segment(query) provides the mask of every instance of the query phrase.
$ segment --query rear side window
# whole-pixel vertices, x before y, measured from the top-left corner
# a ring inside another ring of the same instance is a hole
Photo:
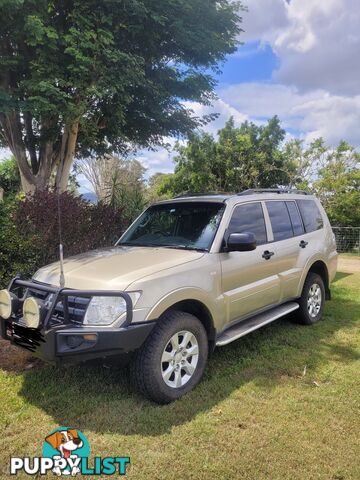
[[[270,219],[272,227],[274,237],[274,241],[278,241],[293,237],[293,230],[288,210],[284,201],[272,201],[270,202],[266,202],[266,204]]]
[[[258,245],[266,243],[267,239],[265,223],[261,204],[258,202],[246,204],[236,206],[229,224],[229,233],[237,233],[250,232],[254,234]]]
[[[288,201],[290,202],[286,202],[292,225],[294,236],[301,235],[304,233],[304,229],[300,214],[295,202],[293,201]]]
[[[305,229],[307,233],[318,230],[323,228],[323,220],[319,209],[314,200],[296,200],[301,214]]]

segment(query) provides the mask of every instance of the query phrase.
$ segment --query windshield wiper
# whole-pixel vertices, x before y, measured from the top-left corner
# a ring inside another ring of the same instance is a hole
[[[205,248],[191,246],[185,245],[158,245],[167,248],[177,249],[188,250],[199,251],[203,252],[207,252],[208,250]]]
[[[146,244],[141,243],[127,242],[120,242],[122,243],[118,243],[117,246],[137,246],[144,247],[148,246],[151,247],[158,246],[158,245],[146,243]]]
[[[206,252],[209,250],[205,248],[204,248],[185,245],[169,245],[165,244],[145,243],[124,242],[120,242],[117,246],[136,246],[145,247],[168,248],[175,249],[190,250],[202,252]]]

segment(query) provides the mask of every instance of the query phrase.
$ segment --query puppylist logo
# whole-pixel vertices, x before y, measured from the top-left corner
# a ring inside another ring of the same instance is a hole
[[[89,465],[90,446],[88,440],[82,432],[72,427],[61,427],[54,430],[45,438],[42,451],[42,457],[11,457],[10,466],[10,475],[16,475],[22,471],[29,475],[46,475],[51,472],[58,476],[66,475],[75,476],[79,474],[84,475],[125,475],[127,466],[130,462],[130,457],[95,457],[92,465]]]

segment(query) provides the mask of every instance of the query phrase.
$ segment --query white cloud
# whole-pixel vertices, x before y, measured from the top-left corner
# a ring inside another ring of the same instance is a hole
[[[147,169],[145,176],[149,177],[157,172],[164,173],[169,173],[173,172],[174,167],[172,159],[173,159],[174,155],[172,151],[165,148],[160,148],[153,151],[151,150],[143,150],[137,153],[134,157],[141,162],[143,166]],[[175,142],[175,139],[166,139],[171,146],[174,146]]]
[[[227,120],[233,115],[235,125],[239,125],[248,118],[248,115],[243,113],[236,108],[236,106],[231,105],[230,102],[224,101],[221,97],[219,99],[213,102],[213,106],[205,106],[198,103],[192,102],[184,102],[184,105],[194,111],[195,116],[201,117],[213,113],[220,114],[215,121],[211,122],[204,127],[203,130],[216,136],[218,130],[222,128]]]
[[[307,141],[320,136],[325,138],[327,142],[333,145],[343,139],[356,146],[360,146],[360,132],[359,128],[360,120],[360,95],[351,98],[342,96],[337,96],[325,95],[324,97],[305,103],[294,108],[294,112],[299,113],[302,117],[300,124],[302,131],[307,132],[306,137]]]
[[[248,12],[242,13],[243,19],[242,27],[244,31],[240,36],[240,40],[246,42],[259,41],[270,42],[275,39],[279,32],[288,25],[287,4],[285,0],[250,0],[244,4],[247,4]]]
[[[285,128],[295,130],[302,136],[309,140],[321,136],[329,143],[333,145],[344,139],[355,145],[360,145],[360,131],[358,127],[360,123],[360,95],[351,97],[330,94],[324,90],[316,90],[308,92],[302,92],[294,87],[276,84],[250,83],[244,83],[224,88],[220,93],[221,97],[232,104],[238,111],[246,112],[253,119],[269,118],[277,113]]]
[[[244,20],[243,27],[246,32],[242,38],[246,41],[260,40],[265,43],[269,43],[280,60],[280,68],[274,72],[274,80],[288,85],[294,85],[303,90],[324,89],[334,94],[343,95],[355,95],[359,93],[360,70],[360,3],[352,0],[292,0],[288,2],[284,0],[252,0],[249,4],[249,12],[244,14]]]

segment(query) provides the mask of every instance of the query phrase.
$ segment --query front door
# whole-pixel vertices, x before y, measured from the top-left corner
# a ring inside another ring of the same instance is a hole
[[[228,227],[227,234],[249,232],[255,235],[257,242],[257,249],[247,252],[224,252],[220,254],[222,273],[222,286],[227,312],[227,321],[232,322],[268,306],[276,304],[280,301],[280,282],[276,257],[276,247],[274,243],[268,243],[268,236],[261,202],[250,202],[235,206]]]

